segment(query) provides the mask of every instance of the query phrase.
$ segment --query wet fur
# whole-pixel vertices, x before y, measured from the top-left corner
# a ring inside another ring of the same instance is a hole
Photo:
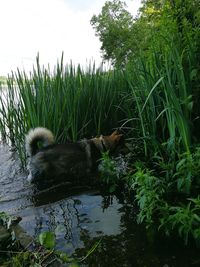
[[[98,164],[98,161],[101,157],[101,153],[106,150],[113,151],[119,142],[121,135],[115,132],[109,136],[101,136],[98,138],[93,138],[88,140],[84,139],[75,143],[59,144],[54,144],[54,137],[52,133],[48,129],[39,127],[30,130],[26,137],[26,150],[29,157],[28,169],[29,173],[28,180],[32,182],[41,179],[41,178],[48,179],[71,177],[77,177],[84,176],[96,169]],[[38,142],[42,142],[42,148],[38,148]]]

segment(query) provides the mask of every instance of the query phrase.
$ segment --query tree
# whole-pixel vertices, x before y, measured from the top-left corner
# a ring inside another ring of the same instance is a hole
[[[100,38],[101,44],[102,42],[101,50],[103,54],[103,60],[111,60],[112,64],[117,65],[124,65],[126,62],[130,52],[131,48],[131,41],[132,37],[131,32],[134,21],[132,15],[125,9],[127,5],[119,0],[110,1],[106,2],[102,9],[101,13],[98,16],[94,15],[91,20],[91,24],[96,31],[96,35]]]
[[[154,35],[159,33],[163,19],[162,15],[163,5],[161,0],[149,0],[143,2],[143,6],[140,10],[140,14],[135,20],[127,10],[126,3],[119,0],[114,0],[112,1],[107,1],[103,7],[101,12],[98,16],[94,15],[91,20],[91,24],[95,30],[97,35],[102,43],[101,48],[104,60],[111,60],[112,64],[118,67],[123,67],[129,62],[134,60],[139,53],[147,56],[152,44],[155,48],[155,42],[153,45],[153,39],[158,43]],[[166,13],[165,23],[163,23],[163,27],[166,31],[166,24],[170,29],[169,22],[169,14]]]
[[[190,58],[194,57],[195,60],[199,53],[199,46],[200,33],[199,29],[200,13],[198,8],[199,4],[199,0],[144,0],[138,17],[135,20],[130,13],[125,9],[127,8],[125,3],[119,0],[115,0],[111,1],[107,1],[103,7],[101,12],[98,16],[94,15],[91,20],[91,24],[99,37],[102,44],[101,49],[104,60],[111,60],[112,64],[118,67],[122,67],[128,63],[134,61],[137,55],[147,57],[147,59],[152,49],[156,50],[162,47],[163,51],[168,48],[168,43],[172,38],[177,39],[181,45],[180,50],[186,50],[190,47]]]

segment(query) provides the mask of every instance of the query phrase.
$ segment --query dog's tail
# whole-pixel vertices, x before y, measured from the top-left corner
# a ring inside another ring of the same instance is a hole
[[[25,140],[25,144],[26,150],[28,156],[32,156],[36,154],[38,150],[38,142],[42,142],[42,146],[44,147],[50,145],[54,143],[54,138],[53,133],[49,130],[45,128],[41,127],[36,127],[38,128],[32,129],[30,130],[26,136]]]

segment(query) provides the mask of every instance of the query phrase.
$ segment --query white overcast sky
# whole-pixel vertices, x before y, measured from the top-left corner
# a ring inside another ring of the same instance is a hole
[[[62,51],[64,52],[64,62],[69,63],[71,59],[74,64],[80,63],[82,66],[86,66],[86,61],[95,60],[97,66],[101,61],[99,38],[95,36],[95,32],[90,23],[91,16],[95,14],[99,14],[103,5],[107,1],[103,0],[0,0],[0,8],[1,12],[0,17],[0,76],[9,74],[12,70],[15,71],[17,67],[21,70],[30,71],[35,63],[36,56],[39,51],[40,62],[46,66],[49,63],[52,68],[61,57]],[[142,0],[125,0],[128,6],[128,10],[135,16]]]

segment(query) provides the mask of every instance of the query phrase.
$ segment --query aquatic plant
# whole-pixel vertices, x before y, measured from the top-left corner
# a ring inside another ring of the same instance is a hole
[[[52,73],[50,70],[40,66],[38,57],[36,66],[30,76],[23,72],[12,73],[7,82],[7,89],[1,92],[0,105],[0,129],[3,137],[16,147],[21,159],[24,160],[23,149],[24,135],[30,128],[40,126],[49,128],[55,135],[57,142],[64,142],[68,139],[75,141],[79,138],[90,137],[102,133],[106,133],[112,129],[120,126],[120,120],[126,118],[122,106],[126,99],[124,92],[129,93],[123,78],[123,73],[118,71],[111,71],[105,72],[90,65],[85,72],[79,65],[76,69],[73,65],[63,66],[63,57],[57,65]]]
[[[109,156],[109,152],[104,152],[103,154],[102,152],[101,164],[100,162],[99,168],[100,176],[103,183],[107,184],[107,185],[109,188],[109,192],[111,193],[115,191],[119,183],[123,178],[123,177],[126,173],[128,165],[127,159],[121,155],[112,158]]]
[[[183,55],[178,50],[178,48],[173,38],[169,38],[168,43],[168,48],[167,52],[160,48],[160,50],[152,50],[148,62],[141,54],[141,58],[137,58],[137,62],[129,67],[129,72],[126,73],[128,82],[131,88],[132,99],[138,112],[137,113],[139,118],[140,132],[144,142],[144,148],[147,154],[150,145],[153,153],[159,148],[159,140],[164,143],[167,143],[167,150],[173,157],[178,152],[184,151],[189,152],[191,143],[191,136],[189,127],[193,101],[191,87],[190,89],[188,79],[184,71]]]

